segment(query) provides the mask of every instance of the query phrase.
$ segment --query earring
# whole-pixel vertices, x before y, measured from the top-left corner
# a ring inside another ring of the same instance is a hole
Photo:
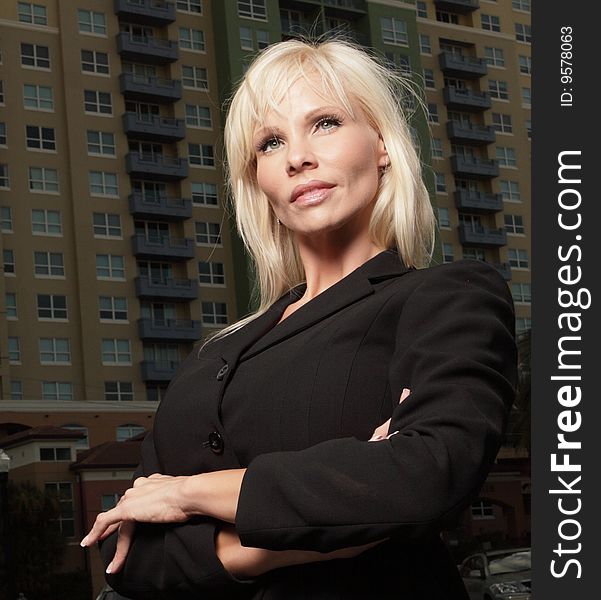
[[[390,162],[388,160],[385,165],[381,166],[380,169],[381,174],[383,174],[387,172],[389,170],[390,166]]]
[[[277,223],[279,225],[281,225],[280,219],[276,217]]]

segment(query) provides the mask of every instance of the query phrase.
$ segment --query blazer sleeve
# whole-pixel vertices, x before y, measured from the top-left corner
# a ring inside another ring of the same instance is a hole
[[[211,597],[224,594],[233,599],[252,584],[252,580],[244,581],[238,580],[227,571],[216,554],[214,540],[220,521],[210,518],[202,517],[180,524],[158,524],[136,523],[134,538],[123,569],[119,573],[105,576],[106,580],[119,594],[132,599],[177,599]],[[151,431],[142,444],[142,460],[133,478],[162,472],[155,449]],[[115,553],[117,537],[116,532],[99,545],[105,568],[110,563]]]
[[[516,363],[513,304],[506,283],[493,268],[477,261],[462,261],[413,273],[423,279],[399,308],[394,351],[389,366],[389,386],[396,398],[405,386],[411,390],[410,396],[393,410],[390,431],[400,431],[385,441],[369,442],[352,437],[329,440],[302,450],[261,454],[252,460],[244,476],[236,514],[236,526],[243,545],[278,550],[295,548],[325,552],[393,537],[408,539],[429,535],[441,529],[447,519],[455,518],[478,492],[499,449],[515,393]]]

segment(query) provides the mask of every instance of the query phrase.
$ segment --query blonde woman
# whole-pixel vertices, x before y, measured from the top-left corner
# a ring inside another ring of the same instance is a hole
[[[252,64],[231,102],[225,132],[230,185],[239,231],[256,265],[260,310],[216,335],[184,361],[157,413],[153,432],[144,441],[139,476],[115,508],[100,515],[83,546],[105,539],[102,549],[111,586],[130,598],[364,599],[369,598],[458,599],[467,597],[456,569],[438,534],[474,499],[499,448],[515,385],[514,317],[508,287],[494,269],[474,260],[427,268],[435,224],[420,165],[399,101],[399,80],[363,51],[338,40],[315,44],[289,40],[269,47]]]

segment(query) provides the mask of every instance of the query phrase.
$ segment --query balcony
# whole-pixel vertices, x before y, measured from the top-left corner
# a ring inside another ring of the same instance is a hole
[[[155,278],[143,277],[139,277],[135,279],[135,288],[137,297],[141,298],[158,299],[167,299],[185,302],[198,298],[198,285],[195,280],[187,279]]]
[[[161,117],[157,115],[148,115],[138,114],[134,112],[127,112],[122,117],[124,131],[127,135],[131,135],[140,140],[148,140],[162,142],[171,142],[185,138],[185,127],[184,120],[171,118]]]
[[[126,156],[126,171],[133,177],[148,177],[154,180],[169,181],[181,180],[187,177],[189,167],[188,160],[184,158],[164,156],[159,154],[143,153],[131,151]]]
[[[326,16],[333,17],[339,17],[345,19],[358,19],[366,14],[366,4],[365,0],[323,0],[323,6],[327,9]]]
[[[458,121],[447,121],[447,136],[455,143],[477,145],[481,146],[496,142],[496,131],[490,126],[480,125],[476,125],[469,123],[462,123]]]
[[[461,244],[467,246],[492,247],[500,247],[506,245],[506,233],[504,229],[491,229],[470,224],[463,224],[459,226],[459,236]]]
[[[434,3],[437,9],[461,14],[465,14],[477,10],[480,6],[478,0],[434,0]]]
[[[483,59],[467,57],[446,51],[439,53],[439,64],[442,71],[448,76],[453,77],[473,79],[479,78],[487,74],[487,64]]]
[[[457,88],[453,86],[446,86],[443,90],[443,99],[446,106],[452,110],[460,110],[474,112],[490,109],[492,105],[490,94],[487,92],[474,91],[469,89]]]
[[[114,11],[117,16],[130,22],[148,25],[165,26],[175,21],[176,17],[175,3],[159,0],[114,0]]]
[[[503,210],[503,200],[501,194],[497,194],[464,190],[456,190],[454,193],[456,207],[461,211],[480,214],[495,213]]]
[[[512,279],[511,268],[510,263],[491,263],[492,266],[495,267],[506,281],[510,281]]]
[[[194,240],[187,238],[173,238],[166,236],[147,237],[142,234],[132,235],[133,254],[137,257],[143,259],[155,259],[160,258],[170,260],[189,260],[195,256]]]
[[[177,61],[179,54],[179,48],[177,42],[148,36],[134,36],[125,32],[117,34],[117,50],[123,60],[135,62],[143,62],[158,65],[162,65]]]
[[[480,159],[456,155],[451,156],[451,167],[455,176],[480,179],[489,179],[499,176],[499,169],[497,161],[490,159]]]
[[[147,340],[193,342],[201,338],[201,322],[197,320],[187,320],[165,319],[160,320],[145,318],[138,320],[138,330],[140,339]]]
[[[150,77],[132,74],[133,73],[122,73],[119,78],[120,84],[120,90],[127,100],[144,101],[163,104],[172,103],[182,98],[182,85],[180,80],[164,79],[156,77]]]
[[[145,361],[147,360],[141,362],[141,376],[143,381],[166,382],[170,381],[174,376],[176,371],[179,366],[179,361]]]
[[[152,219],[158,217],[164,220],[173,221],[181,221],[192,217],[192,203],[190,199],[182,198],[171,198],[164,196],[148,196],[138,193],[129,194],[129,205],[130,213],[136,217],[146,219]]]

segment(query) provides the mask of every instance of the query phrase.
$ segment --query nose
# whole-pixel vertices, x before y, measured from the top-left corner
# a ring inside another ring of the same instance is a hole
[[[304,140],[289,140],[287,150],[286,172],[290,177],[305,170],[310,170],[317,167],[317,160],[308,142]]]

